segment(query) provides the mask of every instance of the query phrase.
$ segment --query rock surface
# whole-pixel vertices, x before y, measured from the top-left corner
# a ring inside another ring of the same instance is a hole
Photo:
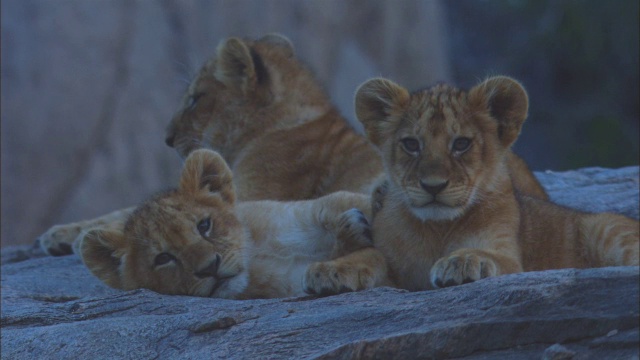
[[[1,320],[2,358],[19,359],[123,358],[150,359],[156,358],[197,359],[224,358],[254,359],[349,358],[436,358],[486,359],[501,358],[530,359],[602,359],[606,358],[639,359],[640,292],[638,267],[628,267],[576,270],[572,269],[525,273],[492,278],[461,286],[439,290],[414,293],[388,288],[321,298],[313,297],[243,301],[160,295],[146,290],[124,292],[108,288],[89,273],[77,256],[55,258],[39,256],[37,250],[15,247],[2,249],[1,287],[2,307]],[[592,168],[560,173],[537,173],[554,200],[565,205],[592,211],[614,211],[638,218],[638,166],[613,170]]]

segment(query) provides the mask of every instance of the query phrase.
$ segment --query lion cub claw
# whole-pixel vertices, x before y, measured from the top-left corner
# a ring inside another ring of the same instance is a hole
[[[329,295],[355,291],[374,287],[375,282],[374,273],[360,263],[354,262],[343,256],[357,251],[372,246],[372,238],[370,225],[364,214],[356,208],[345,211],[337,220],[337,239],[331,256],[336,260],[312,263],[308,268],[303,279],[303,290],[310,294]]]
[[[430,274],[432,285],[439,288],[453,286],[468,283],[492,276],[498,275],[498,268],[494,260],[483,254],[474,250],[462,250],[445,257],[439,259],[432,268]]]

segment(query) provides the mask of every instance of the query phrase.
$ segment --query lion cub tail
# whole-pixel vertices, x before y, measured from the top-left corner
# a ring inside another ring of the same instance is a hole
[[[596,266],[636,266],[640,265],[639,255],[640,247],[640,223],[638,221],[621,215],[609,213],[601,213],[599,214],[584,214],[578,217],[578,225],[579,237],[588,253],[588,257],[593,260]]]

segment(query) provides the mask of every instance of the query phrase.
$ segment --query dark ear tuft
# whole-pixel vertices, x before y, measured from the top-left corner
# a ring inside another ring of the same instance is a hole
[[[399,119],[408,104],[410,97],[409,92],[404,88],[389,80],[381,78],[368,80],[357,89],[355,97],[355,109],[357,118],[364,126],[368,139],[375,145],[380,147],[388,135],[388,131],[392,130],[393,126]]]
[[[504,147],[508,147],[512,145],[519,135],[523,124],[526,119],[528,111],[528,97],[526,91],[520,83],[510,77],[502,76],[496,76],[488,79],[470,90],[469,97],[472,102],[479,103],[486,107],[491,115],[498,123],[498,136]]]

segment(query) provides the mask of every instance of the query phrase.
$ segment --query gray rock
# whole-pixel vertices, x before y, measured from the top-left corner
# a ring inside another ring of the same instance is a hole
[[[634,267],[551,271],[503,276],[449,289],[413,293],[387,288],[323,298],[303,298],[239,301],[161,295],[145,290],[121,292],[107,288],[89,274],[76,257],[38,259],[4,266],[2,278],[2,357],[15,359],[39,357],[46,358],[262,358],[448,358],[453,357],[486,358],[503,355],[520,358],[540,357],[551,344],[560,343],[578,356],[590,357],[593,351],[610,356],[632,356],[638,352],[638,269]],[[606,336],[613,330],[618,330],[614,336]]]
[[[594,167],[562,172],[545,171],[534,173],[547,191],[554,202],[561,205],[589,212],[611,212],[623,214],[636,219],[640,218],[640,200],[639,196],[640,178],[640,167],[634,166],[615,169],[607,169]]]
[[[42,257],[31,249],[14,247],[2,249],[1,286],[1,304],[2,358],[15,359],[128,358],[145,359],[158,358],[195,359],[226,358],[253,359],[319,358],[478,359],[513,358],[631,359],[639,356],[640,288],[639,267],[624,267],[578,270],[572,269],[516,274],[487,279],[466,285],[434,291],[414,292],[385,288],[321,298],[311,297],[241,301],[162,295],[146,290],[124,292],[109,288],[90,274],[77,256]],[[585,169],[570,172],[537,174],[554,199],[564,205],[589,210],[611,210],[638,218],[638,167],[613,170]]]

